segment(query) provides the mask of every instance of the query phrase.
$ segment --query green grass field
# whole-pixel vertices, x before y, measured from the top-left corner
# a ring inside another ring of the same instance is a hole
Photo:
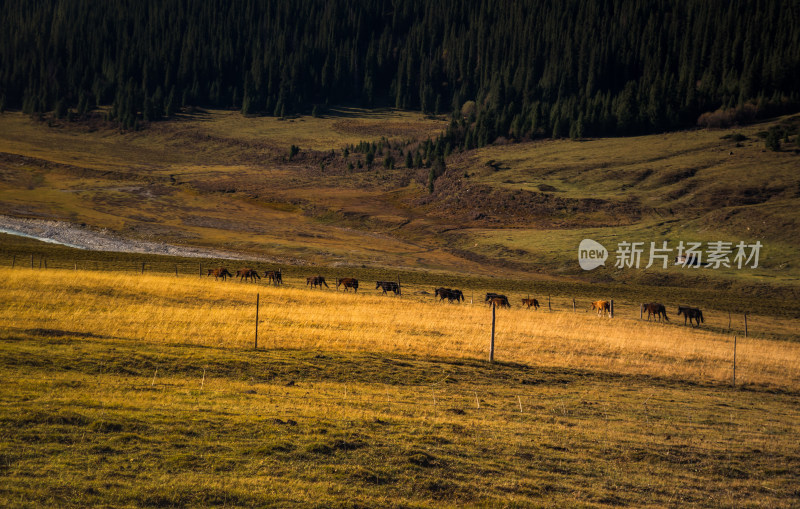
[[[5,506],[135,506],[184,507],[278,505],[325,507],[441,507],[529,505],[603,507],[617,506],[792,507],[797,501],[800,465],[797,394],[783,394],[569,370],[388,355],[283,350],[251,351],[152,345],[90,339],[5,337],[0,344],[5,381],[2,385],[2,501]]]

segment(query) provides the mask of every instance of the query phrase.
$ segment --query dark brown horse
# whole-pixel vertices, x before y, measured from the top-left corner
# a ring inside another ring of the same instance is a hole
[[[276,270],[278,271],[272,270],[274,271],[266,271],[264,276],[267,280],[268,284],[275,284],[276,286],[282,284],[282,274],[281,270]]]
[[[221,267],[216,269],[208,269],[207,277],[214,275],[216,281],[219,277],[224,281],[229,277],[234,277],[225,267]]]
[[[353,278],[344,278],[336,280],[336,287],[338,291],[339,285],[344,286],[344,291],[348,291],[349,288],[353,288],[356,293],[358,289],[359,283],[357,279]]]
[[[249,281],[256,282],[256,279],[260,280],[261,278],[257,271],[251,268],[243,268],[238,270],[237,269],[236,277],[240,277],[240,282],[245,280]]]
[[[641,305],[643,313],[646,310],[648,314],[648,322],[651,318],[651,315],[657,317],[659,322],[663,321],[670,321],[667,315],[665,306],[659,303],[644,303]]]
[[[396,295],[400,294],[400,288],[398,283],[393,281],[377,281],[375,289],[382,289],[383,294],[387,294],[387,292],[391,291]]]
[[[440,297],[440,302],[446,298],[451,303],[454,301],[459,302],[465,300],[464,296],[462,291],[457,289],[441,288],[437,288],[434,295]]]
[[[318,275],[318,276],[307,277],[307,286],[311,286],[312,289],[318,286],[321,288],[323,284],[326,288],[330,288],[329,287],[326,282],[324,277]]]
[[[540,306],[540,305],[537,299],[533,298],[525,298],[523,299],[522,300],[522,305],[527,307],[529,310],[532,306],[537,311]]]
[[[694,327],[692,320],[696,321],[698,328],[700,325],[700,323],[704,323],[704,320],[702,312],[699,308],[695,308],[687,306],[678,306],[678,315],[684,314],[685,324],[686,326],[687,318],[690,326]]]

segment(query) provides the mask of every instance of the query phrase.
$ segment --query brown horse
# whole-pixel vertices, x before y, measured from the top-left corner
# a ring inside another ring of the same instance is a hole
[[[312,289],[318,286],[321,288],[323,284],[326,288],[330,288],[329,287],[326,282],[324,277],[318,275],[318,276],[307,277],[307,286],[311,286]]]
[[[377,281],[375,289],[382,289],[383,294],[387,294],[387,292],[391,291],[396,295],[400,295],[400,288],[398,283],[393,281]]]
[[[266,271],[264,277],[268,280],[268,284],[275,284],[276,286],[282,284],[282,274],[281,270],[276,270],[278,271],[272,270],[274,271]]]
[[[502,295],[498,295],[490,298],[487,301],[489,305],[500,308],[505,307],[510,308],[511,306],[506,296]]]
[[[704,318],[702,312],[699,308],[695,308],[687,306],[678,306],[678,315],[684,314],[685,324],[686,326],[687,318],[690,326],[694,327],[692,320],[695,320],[699,328],[702,321],[704,324]]]
[[[661,322],[663,317],[663,321],[669,321],[666,311],[665,306],[659,303],[643,303],[641,306],[643,311],[647,311],[648,315],[648,322],[651,318],[651,315],[657,317],[659,322]]]
[[[533,298],[526,298],[522,299],[522,305],[525,306],[527,305],[527,308],[530,309],[530,307],[534,307],[535,311],[536,309],[537,311],[540,306],[540,305],[537,299]]]
[[[357,279],[353,278],[344,278],[336,280],[336,287],[338,291],[340,285],[344,285],[344,292],[348,291],[349,288],[353,288],[356,293],[358,289],[359,283]]]
[[[592,302],[591,306],[591,310],[593,311],[597,310],[598,316],[605,316],[606,312],[610,315],[610,302],[608,301],[601,300],[599,301]]]
[[[225,267],[221,267],[216,269],[208,269],[207,277],[214,275],[216,281],[219,277],[224,281],[229,277],[234,277]]]
[[[504,299],[508,302],[508,300],[506,296],[501,294],[490,292],[489,291],[486,295],[485,299],[485,303],[491,305],[491,300],[495,298],[499,298]]]
[[[249,281],[256,282],[256,279],[260,280],[261,278],[257,271],[251,268],[243,268],[238,270],[237,269],[236,277],[240,277],[240,282],[245,280]]]

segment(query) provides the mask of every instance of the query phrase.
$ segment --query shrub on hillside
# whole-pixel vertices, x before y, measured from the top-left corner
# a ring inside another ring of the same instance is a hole
[[[739,124],[752,122],[756,117],[758,110],[755,104],[748,103],[735,108],[721,108],[713,112],[705,112],[698,117],[697,125],[701,127],[716,128],[728,127],[734,124]]]

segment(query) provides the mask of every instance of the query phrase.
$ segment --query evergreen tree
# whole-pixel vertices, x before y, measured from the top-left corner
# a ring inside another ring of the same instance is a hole
[[[768,131],[767,135],[765,139],[765,146],[770,150],[775,151],[779,151],[781,147],[781,131],[779,127],[773,125]]]

